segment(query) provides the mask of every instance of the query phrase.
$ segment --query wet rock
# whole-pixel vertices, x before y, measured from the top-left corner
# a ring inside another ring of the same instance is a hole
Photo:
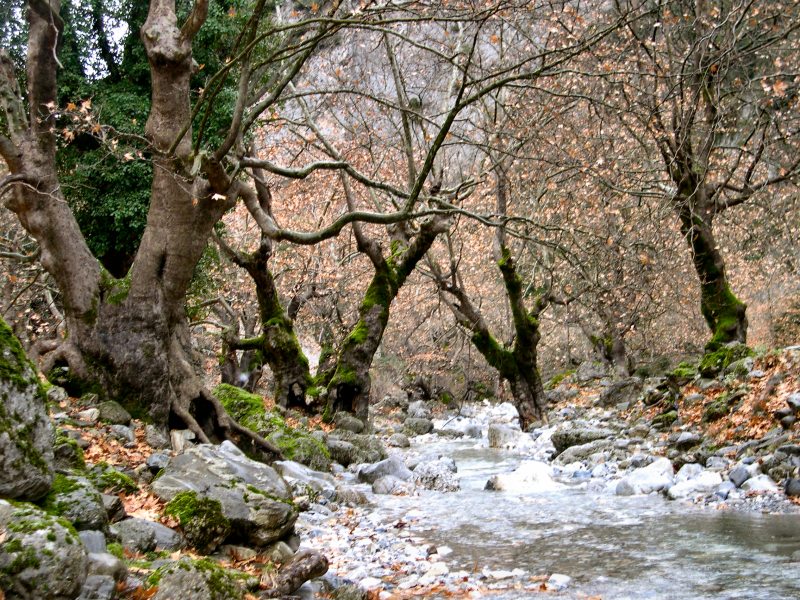
[[[129,425],[132,419],[130,414],[118,403],[114,401],[107,401],[98,405],[99,415],[100,420],[112,424]]]
[[[721,499],[721,500],[725,500],[729,497],[730,493],[736,489],[736,486],[732,482],[728,480],[721,483],[714,492],[714,495]]]
[[[510,424],[514,423],[518,425],[519,414],[515,406],[509,402],[504,402],[491,407],[488,413],[488,419],[490,423],[501,423]]]
[[[251,460],[232,443],[225,441],[220,446],[202,445],[191,447],[171,460],[163,475],[153,483],[152,489],[161,500],[170,501],[181,492],[194,492],[198,498],[206,498],[220,502],[222,514],[230,521],[233,535],[256,546],[262,546],[277,540],[290,531],[297,517],[297,510],[289,503],[291,492],[287,484],[275,469],[262,463]]]
[[[344,412],[337,412],[334,417],[334,424],[337,429],[349,431],[358,434],[363,432],[365,428],[363,421],[362,421],[351,414]]]
[[[520,436],[524,435],[519,429],[515,429],[507,425],[495,424],[490,424],[487,432],[488,440],[488,444],[490,448],[505,449],[510,449],[516,446]]]
[[[448,459],[440,459],[435,461],[423,462],[414,467],[412,481],[422,488],[440,492],[450,492],[460,490],[460,485],[455,475],[455,466],[452,460]]]
[[[339,587],[338,587],[332,592],[331,597],[334,600],[368,600],[368,592],[357,585],[351,584],[345,584]]]
[[[81,589],[80,594],[76,600],[111,600],[116,597],[116,589],[117,583],[113,577],[105,575],[89,575],[86,579]]]
[[[34,505],[25,503],[12,504],[0,499],[0,531],[4,532],[0,546],[0,590],[5,590],[8,598],[35,600],[46,598],[65,600],[74,598],[78,595],[87,575],[87,559],[86,552],[75,531]]]
[[[673,485],[673,467],[671,462],[666,458],[658,458],[646,467],[636,469],[627,475],[618,483],[615,491],[617,495],[625,495],[646,494],[667,489]]]
[[[406,435],[401,433],[395,433],[389,437],[388,441],[388,445],[392,447],[403,448],[410,448],[410,441]]]
[[[433,423],[430,419],[422,418],[407,418],[404,422],[404,430],[410,435],[423,435],[431,432],[434,427]]]
[[[582,445],[600,439],[605,439],[614,435],[614,432],[609,429],[588,427],[573,427],[571,428],[561,427],[552,434],[551,441],[556,450],[556,454],[559,454],[568,448],[572,446]]]
[[[411,492],[413,487],[409,482],[392,475],[386,475],[379,478],[372,483],[372,489],[373,493],[381,495],[402,494],[406,494]]]
[[[392,476],[404,481],[409,481],[412,477],[412,473],[405,465],[401,458],[397,456],[392,456],[384,460],[361,468],[358,473],[358,479],[363,482],[369,483],[373,483],[378,479],[385,476]]]
[[[731,470],[728,476],[729,479],[737,488],[742,486],[752,476],[750,470],[746,466],[742,465],[738,465]]]
[[[493,475],[487,482],[485,489],[497,491],[505,491],[517,493],[540,492],[547,492],[559,489],[563,487],[552,479],[552,468],[544,462],[530,460],[522,462],[513,472]]]
[[[45,396],[33,365],[27,358],[21,345],[6,323],[0,318],[0,371],[3,375],[0,379],[0,497],[27,500],[36,500],[47,494],[53,479],[53,430],[46,412]]]

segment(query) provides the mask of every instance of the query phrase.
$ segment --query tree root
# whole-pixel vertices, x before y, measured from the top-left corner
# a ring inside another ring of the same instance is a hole
[[[88,379],[89,375],[86,364],[80,351],[70,339],[64,340],[53,339],[38,341],[34,343],[28,354],[35,364],[39,364],[40,369],[43,373],[47,373],[53,369],[58,362],[62,361],[67,363],[71,372],[77,377],[83,379]]]

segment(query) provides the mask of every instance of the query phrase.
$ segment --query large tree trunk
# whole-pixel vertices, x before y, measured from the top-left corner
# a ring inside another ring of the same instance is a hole
[[[60,34],[59,2],[30,1],[28,75],[30,118],[25,119],[11,61],[3,57],[0,93],[10,126],[11,139],[0,138],[0,148],[13,173],[22,174],[31,186],[17,186],[9,205],[41,246],[43,266],[53,275],[63,296],[68,338],[45,362],[46,367],[60,360],[68,363],[71,375],[90,384],[105,395],[120,400],[136,415],[145,416],[161,427],[172,425],[192,428],[201,441],[247,434],[269,453],[279,457],[277,448],[230,420],[219,402],[204,388],[193,367],[184,304],[186,291],[213,226],[230,204],[214,199],[207,184],[182,177],[191,153],[189,81],[192,66],[191,39],[204,18],[202,1],[182,30],[178,25],[173,2],[154,0],[141,34],[151,66],[153,92],[151,112],[146,129],[153,151],[154,174],[147,226],[134,263],[126,279],[116,280],[103,270],[91,253],[59,189],[55,164],[55,144],[50,113],[56,99],[54,50]],[[167,152],[183,129],[186,134],[173,153]]]
[[[724,260],[718,248],[713,232],[713,212],[700,210],[690,211],[688,202],[684,202],[679,213],[682,233],[686,238],[692,253],[693,263],[700,282],[701,302],[701,312],[712,334],[712,338],[706,345],[706,351],[713,351],[730,342],[746,343],[747,331],[746,304],[740,301],[731,290],[726,274]]]

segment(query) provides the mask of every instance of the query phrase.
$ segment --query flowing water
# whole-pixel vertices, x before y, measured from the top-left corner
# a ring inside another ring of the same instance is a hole
[[[585,485],[568,485],[559,491],[526,494],[486,491],[482,488],[491,475],[512,470],[520,460],[501,451],[475,447],[475,441],[456,441],[428,445],[423,450],[453,457],[458,467],[462,491],[454,493],[429,492],[417,497],[382,497],[380,503],[390,519],[408,515],[414,519],[414,530],[432,543],[452,547],[453,553],[446,559],[452,569],[472,570],[487,567],[498,570],[521,568],[531,574],[562,573],[574,578],[565,597],[601,596],[605,599],[800,599],[800,515],[770,515],[714,510],[666,500],[659,496],[619,497],[600,490],[588,491]],[[504,599],[523,596],[506,593]]]

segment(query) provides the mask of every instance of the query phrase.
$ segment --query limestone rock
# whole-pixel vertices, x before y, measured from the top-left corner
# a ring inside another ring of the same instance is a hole
[[[585,444],[595,440],[608,438],[613,436],[614,432],[608,429],[588,427],[575,427],[569,428],[561,427],[552,434],[551,441],[556,450],[556,453],[559,454],[569,447]]]
[[[298,513],[290,500],[291,492],[287,483],[272,467],[250,459],[228,440],[217,446],[204,444],[188,448],[181,454],[173,458],[162,476],[153,483],[152,489],[162,500],[169,501],[182,491],[195,492],[199,498],[208,498],[220,502],[222,513],[231,523],[231,537],[260,547],[280,539],[294,526]]]
[[[358,473],[359,480],[368,483],[373,483],[380,478],[389,475],[396,477],[401,480],[406,481],[412,479],[412,472],[408,469],[400,458],[396,456],[392,456],[384,460],[361,468]]]
[[[657,459],[650,464],[644,467],[636,469],[627,475],[617,484],[616,491],[616,495],[624,495],[647,494],[656,491],[661,491],[667,489],[673,485],[673,466],[670,460],[662,457]]]
[[[0,497],[33,500],[39,499],[49,491],[53,477],[53,430],[46,413],[45,397],[33,366],[27,358],[20,344],[6,323],[0,318]]]
[[[439,459],[439,460],[424,462],[419,464],[414,468],[412,480],[419,486],[429,490],[444,492],[458,491],[460,487],[459,481],[455,475],[455,466],[451,459]]]

